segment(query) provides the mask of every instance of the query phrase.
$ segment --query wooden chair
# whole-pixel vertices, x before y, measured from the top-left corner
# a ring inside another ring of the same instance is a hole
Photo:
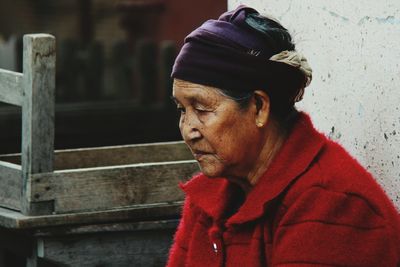
[[[0,101],[19,106],[22,108],[22,142],[21,165],[12,164],[7,162],[0,162],[0,183],[8,186],[1,186],[0,200],[3,206],[13,209],[20,210],[27,215],[40,214],[44,212],[43,209],[48,210],[47,203],[37,203],[30,201],[32,197],[30,194],[30,178],[31,174],[53,172],[54,122],[54,103],[55,81],[55,37],[45,34],[33,34],[24,36],[23,41],[23,73],[11,72],[13,71],[0,70]]]
[[[169,246],[179,218],[183,195],[177,187],[179,181],[191,176],[199,168],[182,142],[162,143],[54,151],[55,37],[45,34],[24,35],[23,74],[0,69],[0,101],[22,107],[22,147],[20,155],[0,155],[0,266],[27,266],[32,267],[43,266],[164,266]]]

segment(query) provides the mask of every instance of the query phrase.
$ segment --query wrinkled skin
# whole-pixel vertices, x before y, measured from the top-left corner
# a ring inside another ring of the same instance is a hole
[[[263,103],[261,110],[257,108],[255,99],[251,100],[250,106],[242,110],[235,101],[222,94],[215,88],[175,79],[173,89],[173,97],[181,114],[179,124],[180,131],[185,142],[191,150],[195,158],[199,162],[202,172],[209,177],[224,177],[241,180],[246,179],[251,183],[250,178],[259,174],[260,170],[273,150],[269,148],[265,149],[268,129],[269,100],[267,96],[262,99]],[[259,126],[261,121],[262,127]]]

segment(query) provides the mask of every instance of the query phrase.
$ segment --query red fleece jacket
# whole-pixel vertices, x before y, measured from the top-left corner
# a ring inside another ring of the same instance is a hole
[[[316,131],[307,115],[301,114],[286,142],[266,172],[247,196],[240,208],[231,216],[226,213],[239,197],[237,187],[223,178],[210,179],[200,173],[182,186],[186,194],[182,219],[175,236],[175,240],[170,252],[168,267],[195,266],[207,267],[222,266],[252,267],[259,266],[296,267],[337,266],[360,267],[400,267],[400,221],[399,214],[375,180],[340,146]]]

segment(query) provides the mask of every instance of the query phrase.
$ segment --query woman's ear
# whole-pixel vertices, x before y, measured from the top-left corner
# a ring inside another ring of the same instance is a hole
[[[254,91],[254,102],[256,109],[255,124],[256,122],[257,127],[261,128],[267,124],[269,118],[270,112],[270,99],[268,95],[264,91],[260,90],[255,90],[257,91]]]

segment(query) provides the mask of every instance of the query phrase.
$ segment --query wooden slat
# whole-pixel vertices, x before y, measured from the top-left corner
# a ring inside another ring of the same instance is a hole
[[[178,201],[183,199],[183,194],[177,185],[180,181],[190,178],[198,169],[197,161],[192,160],[187,161],[137,164],[98,168],[82,169],[43,174],[37,174],[32,176],[29,181],[30,187],[28,198],[30,202],[38,203],[46,201],[54,201],[54,213],[62,213],[117,208],[139,204],[157,203]]]
[[[151,220],[159,218],[179,218],[181,211],[182,201],[177,202],[137,205],[125,208],[99,211],[62,214],[39,216],[28,216],[16,211],[0,208],[0,226],[11,229],[22,229],[43,228],[63,226],[66,225],[71,226],[81,224],[85,224],[104,223],[124,221],[130,220],[130,222],[137,221]]]
[[[121,266],[165,266],[168,256],[168,252],[171,245],[174,233],[176,229],[176,226],[160,229],[154,229],[147,231],[132,231],[100,232],[93,234],[44,237],[38,239],[37,254],[39,258],[54,264],[49,266],[108,266],[112,267]]]
[[[21,73],[0,69],[0,102],[3,102],[15,105],[21,106],[22,104],[22,86],[23,74]]]
[[[186,160],[193,159],[192,155],[186,145],[182,141],[170,142],[141,144],[103,147],[77,149],[55,150],[55,162],[54,169],[59,170],[85,168],[108,166],[125,165],[140,163]],[[20,154],[9,154],[7,155],[0,155],[0,160],[6,161],[16,164],[20,164]]]
[[[145,144],[136,145],[120,146],[86,149],[75,149],[71,150],[57,151],[55,157],[55,169],[57,170],[85,168],[121,165],[130,164],[169,161],[189,160],[193,158],[189,150],[183,142],[169,142],[167,143]]]
[[[0,161],[0,206],[17,210],[21,210],[21,199],[22,177],[21,166],[6,162]]]
[[[179,218],[174,218],[172,219],[156,219],[148,221],[134,221],[130,220],[126,222],[117,222],[107,223],[101,222],[89,224],[80,225],[73,225],[66,227],[53,226],[42,228],[35,229],[34,237],[41,237],[62,236],[81,234],[93,234],[101,232],[107,232],[136,231],[142,231],[160,229],[175,229],[179,222]],[[175,216],[179,214],[174,214]]]
[[[47,34],[33,34],[31,35],[25,35],[23,41],[23,79],[24,97],[22,105],[22,168],[24,183],[22,192],[25,197],[28,193],[27,188],[28,187],[27,180],[30,174],[53,171],[54,130],[54,103],[55,81],[55,38]],[[31,207],[23,200],[23,209],[24,213],[31,214]]]
[[[22,166],[24,174],[47,172],[53,171],[54,130],[54,102],[55,80],[55,38],[47,34],[33,34],[24,36],[24,54],[23,71],[24,75],[23,84],[25,97],[23,102],[22,119],[23,126],[22,130],[23,134],[22,147]]]

